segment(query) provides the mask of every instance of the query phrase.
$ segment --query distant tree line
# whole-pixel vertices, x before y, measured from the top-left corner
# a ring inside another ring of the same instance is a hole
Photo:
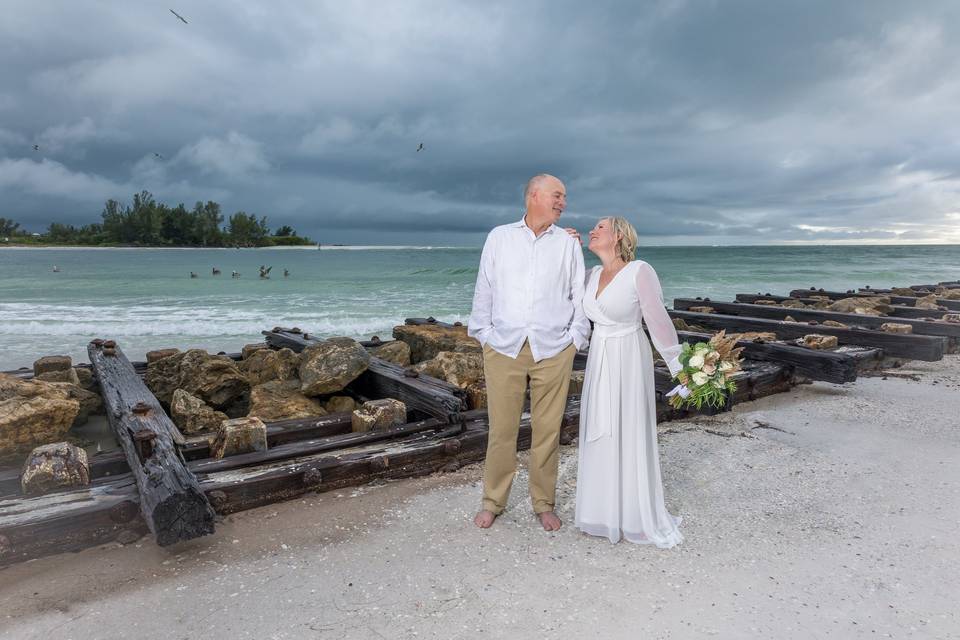
[[[13,241],[58,244],[95,245],[114,245],[217,247],[254,247],[311,244],[309,238],[301,237],[288,225],[284,225],[271,234],[266,217],[239,211],[228,217],[225,227],[220,205],[214,201],[198,202],[189,210],[182,203],[173,208],[157,202],[149,192],[143,191],[134,195],[130,206],[112,199],[106,201],[102,214],[102,222],[79,226],[56,223],[50,224],[46,232],[38,237],[23,230],[17,222],[0,217],[0,240],[6,237]]]

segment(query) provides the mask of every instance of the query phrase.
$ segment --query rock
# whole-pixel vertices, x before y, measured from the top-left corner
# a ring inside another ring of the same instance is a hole
[[[845,313],[854,313],[862,315],[883,316],[888,314],[893,310],[890,304],[890,298],[883,296],[877,296],[875,297],[857,297],[845,298],[834,302],[827,308],[831,311]]]
[[[470,409],[486,409],[488,405],[487,389],[484,381],[478,381],[468,385],[465,389],[467,396],[468,405]]]
[[[420,373],[443,380],[464,389],[472,383],[482,380],[484,375],[483,368],[483,358],[481,353],[462,353],[441,351],[433,359],[425,361],[413,366],[412,369]]]
[[[372,348],[370,352],[376,357],[401,366],[409,366],[411,363],[411,351],[409,345],[405,342],[399,340],[395,340],[379,347]]]
[[[831,298],[829,298],[829,296],[810,294],[812,295],[807,296],[809,299],[814,300],[821,302],[825,301],[827,302],[831,302]]]
[[[245,360],[249,358],[253,353],[264,350],[269,350],[270,348],[268,344],[264,342],[257,343],[247,344],[243,346],[241,351],[242,359]]]
[[[677,331],[690,331],[690,325],[684,320],[680,318],[673,318],[672,322],[674,326]]]
[[[39,376],[46,373],[64,371],[68,370],[72,368],[72,360],[70,356],[56,355],[52,356],[45,356],[35,361],[33,365],[34,375]]]
[[[300,359],[298,355],[289,348],[284,348],[277,351],[270,349],[264,349],[256,350],[239,363],[238,368],[246,375],[251,387],[275,380],[291,380],[297,378]]]
[[[176,351],[164,357],[159,357],[150,361],[150,353],[156,354],[160,351],[151,352],[147,354],[148,360],[147,370],[144,379],[146,385],[160,401],[169,406],[174,392],[179,386],[179,366],[181,361],[186,354],[175,350],[162,350],[166,351]]]
[[[568,391],[568,395],[580,395],[582,392],[585,376],[585,371],[581,370],[575,370],[571,372],[569,389]]]
[[[210,407],[200,399],[182,389],[178,389],[174,392],[170,406],[170,417],[181,431],[185,434],[192,434],[204,431],[212,431],[218,429],[221,423],[228,419],[227,415]]]
[[[897,296],[916,297],[916,293],[913,289],[902,287],[895,287],[891,289],[891,294]]]
[[[960,313],[949,313],[942,316],[942,320],[953,323],[960,323]]]
[[[730,333],[725,335],[730,338],[734,338],[737,340],[749,341],[758,343],[773,342],[777,340],[776,334],[772,332],[744,332],[740,333]]]
[[[52,383],[35,380],[23,380],[0,373],[0,455],[22,452],[44,444],[60,441],[76,419],[80,411],[80,402],[70,397],[69,392]],[[83,391],[78,387],[72,387],[78,391]]]
[[[47,382],[51,382],[66,383],[79,386],[80,384],[79,376],[73,368],[69,368],[61,370],[48,371],[35,376],[36,380],[41,380]]]
[[[823,335],[819,334],[808,334],[803,337],[802,342],[804,346],[813,349],[827,349],[836,348],[838,345],[838,340],[836,336]]]
[[[302,352],[300,361],[299,372],[302,394],[313,396],[336,393],[342,390],[365,371],[369,367],[370,355],[359,343],[349,338],[333,338],[312,345]]]
[[[826,320],[821,323],[825,326],[828,326],[838,328],[849,328],[849,325],[833,320]]]
[[[392,426],[405,424],[407,420],[406,415],[406,407],[404,403],[398,400],[386,398],[366,402],[352,414],[352,431],[357,432],[386,429]]]
[[[939,289],[937,292],[937,297],[950,300],[960,300],[960,289]]]
[[[303,394],[300,389],[300,381],[296,379],[290,380],[274,380],[253,387],[250,394],[249,416],[254,416],[266,421],[325,416],[328,412],[319,401]]]
[[[100,387],[93,373],[92,369],[84,367],[73,367],[78,379],[78,386],[88,391],[94,392]]]
[[[782,302],[782,306],[786,308],[796,308],[803,309],[808,308],[806,304],[798,300],[793,299],[789,299]]]
[[[20,478],[22,492],[26,495],[41,495],[56,489],[88,486],[90,482],[89,464],[86,451],[66,442],[58,442],[37,447],[30,454],[25,463]]]
[[[927,295],[929,296],[918,297],[914,306],[921,309],[934,309],[938,310],[943,309],[938,303],[938,297],[935,295]]]
[[[216,409],[226,410],[228,407],[249,394],[250,384],[232,359],[227,356],[211,355],[200,349],[193,349],[185,352],[179,363],[179,382],[178,387],[199,398]]]
[[[473,351],[482,354],[482,348],[477,340],[468,336],[466,326],[443,327],[436,325],[404,325],[393,327],[393,337],[406,343],[410,349],[410,360],[413,364],[432,359],[441,351],[457,352],[460,346],[460,352],[466,352]]]
[[[215,439],[211,447],[212,458],[219,459],[235,455],[267,450],[266,426],[259,417],[243,417],[223,421],[220,426]]]
[[[180,353],[180,350],[176,348],[164,348],[166,349],[151,350],[146,353],[146,360],[148,364],[155,362],[167,357]]]
[[[80,407],[79,411],[73,422],[72,426],[78,426],[84,424],[88,421],[89,415],[96,414],[104,414],[104,407],[102,397],[98,394],[94,392],[85,390],[81,387],[68,383],[61,383],[53,382],[52,385],[64,392],[69,399],[75,400],[79,403]]]
[[[792,316],[788,315],[783,319],[783,321],[788,322],[796,322],[796,321]]]
[[[753,304],[767,306],[778,306],[777,302],[773,300],[758,299],[753,302]]]
[[[356,401],[352,398],[348,396],[341,396],[333,396],[328,399],[324,405],[325,410],[329,413],[345,413],[354,411],[356,407]]]
[[[708,306],[693,306],[688,309],[690,312],[711,314],[715,312],[715,308]]]
[[[913,329],[911,325],[899,323],[891,323],[889,322],[881,324],[880,330],[891,333],[904,334],[911,334]]]

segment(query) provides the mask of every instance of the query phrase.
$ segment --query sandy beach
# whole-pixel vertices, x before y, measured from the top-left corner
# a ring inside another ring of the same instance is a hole
[[[684,544],[669,551],[589,538],[572,527],[576,474],[576,447],[563,447],[558,510],[566,526],[551,535],[538,528],[530,512],[524,471],[518,474],[510,507],[490,531],[479,531],[469,522],[479,499],[479,464],[449,474],[373,485],[310,497],[226,517],[214,536],[161,550],[148,539],[28,562],[0,571],[0,634],[5,638],[186,638],[209,636],[240,638],[448,638],[548,636],[618,638],[951,638],[960,634],[955,598],[960,591],[960,545],[955,534],[960,518],[960,358],[951,356],[939,363],[913,363],[887,379],[865,378],[844,387],[813,384],[742,406],[720,417],[661,425],[661,450],[668,507],[683,518]]]

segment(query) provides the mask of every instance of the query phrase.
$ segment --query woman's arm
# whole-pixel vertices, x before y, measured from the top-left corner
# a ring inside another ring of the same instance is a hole
[[[682,349],[674,326],[664,306],[661,287],[656,272],[648,263],[640,262],[636,270],[636,290],[641,307],[644,321],[647,327],[654,346],[666,362],[671,374],[676,374],[682,367],[678,359]]]

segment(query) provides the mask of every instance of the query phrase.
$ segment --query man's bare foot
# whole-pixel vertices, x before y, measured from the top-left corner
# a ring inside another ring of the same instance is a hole
[[[477,527],[484,529],[491,527],[497,516],[492,512],[488,510],[480,510],[475,517],[474,522]]]
[[[545,531],[555,531],[561,528],[562,522],[553,511],[548,511],[537,514]]]

